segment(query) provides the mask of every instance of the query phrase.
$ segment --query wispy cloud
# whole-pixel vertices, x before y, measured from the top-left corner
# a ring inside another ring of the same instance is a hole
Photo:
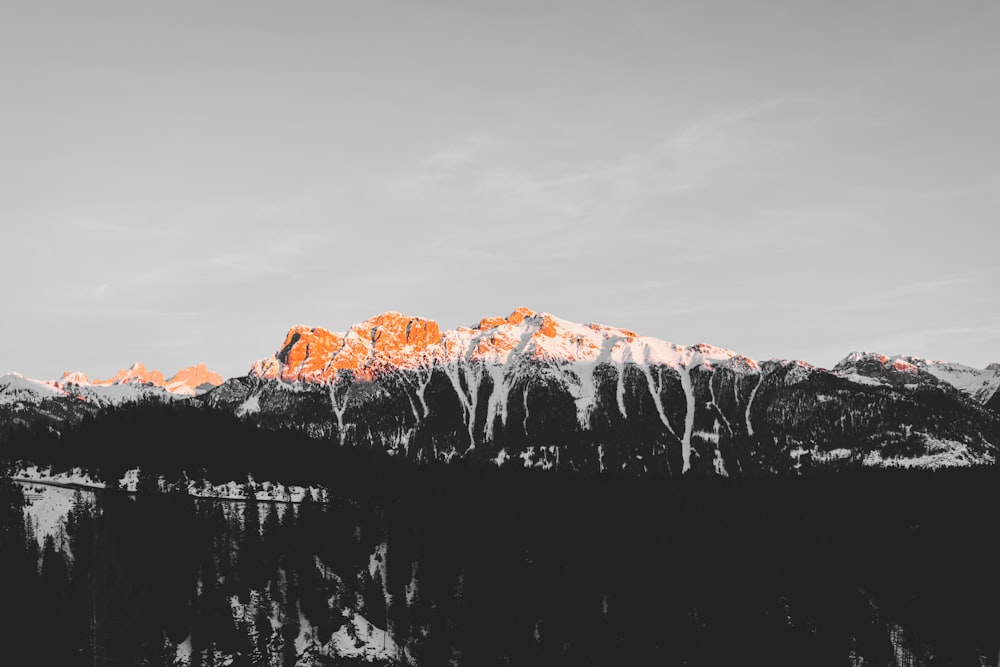
[[[916,299],[923,304],[932,304],[944,294],[975,282],[971,277],[959,276],[942,278],[899,283],[889,287],[881,288],[873,286],[862,292],[853,292],[851,299],[829,306],[830,310],[845,312],[879,309],[894,305],[907,305]]]
[[[656,199],[667,198],[710,185],[716,172],[747,160],[752,154],[755,138],[744,126],[789,104],[788,98],[774,98],[706,117],[668,132],[666,138],[651,137],[648,148],[608,155],[567,171],[552,166],[534,151],[525,151],[521,161],[500,136],[475,135],[462,138],[431,153],[418,161],[410,172],[399,177],[388,188],[390,195],[409,205],[428,206],[452,212],[512,220],[529,219],[617,222]]]

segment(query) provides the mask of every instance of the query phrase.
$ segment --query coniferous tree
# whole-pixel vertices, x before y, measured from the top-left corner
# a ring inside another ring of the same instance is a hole
[[[69,664],[71,657],[71,639],[68,610],[70,606],[69,574],[65,557],[57,547],[53,535],[46,535],[42,552],[40,586],[42,613],[40,620],[42,628],[48,640],[40,647],[46,664]]]
[[[239,544],[237,566],[240,585],[240,597],[243,602],[249,601],[249,591],[260,591],[264,585],[264,560],[265,556],[261,538],[260,510],[255,491],[252,485],[248,484],[244,488],[244,499],[242,514],[242,538]]]

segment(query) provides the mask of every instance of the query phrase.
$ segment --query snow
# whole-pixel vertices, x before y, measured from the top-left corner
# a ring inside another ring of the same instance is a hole
[[[695,415],[695,398],[691,382],[689,371],[687,367],[681,366],[679,369],[682,387],[686,397],[685,428],[682,440],[682,451],[683,467],[682,472],[687,472],[690,470],[691,442],[691,438]]]
[[[170,382],[165,385],[165,388],[169,393],[179,395],[188,396],[188,397],[197,395],[197,391],[181,381],[177,381],[175,382]]]
[[[115,406],[137,401],[150,397],[160,398],[164,400],[186,398],[188,396],[172,393],[161,387],[133,382],[117,384],[92,384],[82,380],[86,377],[79,373],[68,374],[60,381],[45,381],[28,378],[16,373],[0,376],[0,405],[11,405],[21,403],[34,404],[48,398],[79,398],[102,407]]]
[[[764,375],[762,371],[757,383],[752,390],[748,400],[745,413],[745,417],[748,435],[753,436],[754,432],[751,422],[751,410],[754,399],[764,380]]]
[[[981,402],[987,402],[1000,388],[1000,369],[978,369],[956,363],[950,362],[908,358],[914,364],[938,379],[951,385]]]
[[[852,455],[852,450],[845,448],[837,448],[829,450],[822,450],[816,447],[808,449],[801,447],[797,447],[788,453],[797,460],[804,454],[810,454],[813,461],[817,463],[825,463],[847,459]]]
[[[802,361],[778,361],[779,365],[791,368],[785,377],[785,382],[786,386],[790,386],[806,380],[816,368],[807,363]]]
[[[461,327],[442,332],[440,342],[418,349],[411,345],[403,346],[391,362],[395,368],[415,370],[430,367],[440,367],[451,377],[457,393],[462,394],[456,374],[456,366],[468,366],[472,362],[480,362],[486,366],[509,366],[519,359],[545,360],[569,365],[580,380],[581,416],[585,410],[590,392],[584,379],[592,377],[592,368],[603,363],[613,363],[619,366],[626,363],[668,366],[673,368],[730,363],[734,369],[755,369],[758,363],[729,350],[703,343],[688,347],[649,337],[641,336],[627,330],[596,324],[580,324],[561,319],[548,313],[525,312],[524,318],[481,329]],[[375,344],[356,333],[356,325],[345,334],[333,333],[369,350],[368,359],[375,359]],[[255,363],[250,372],[260,375],[278,361],[269,359]]]
[[[572,368],[576,378],[576,382],[569,382],[567,387],[576,404],[578,424],[585,429],[589,426],[589,417],[596,404],[597,398],[595,372],[598,365],[596,361],[584,361],[573,364]]]
[[[117,406],[141,400],[149,395],[164,398],[172,397],[166,390],[156,387],[138,384],[115,384],[111,385],[74,385],[71,392],[101,406]]]
[[[988,401],[1000,388],[1000,368],[990,367],[978,369],[954,362],[927,359],[911,356],[897,355],[891,356],[870,352],[852,352],[835,366],[835,370],[846,377],[856,372],[857,363],[864,361],[875,361],[883,367],[906,372],[924,371],[982,403]]]
[[[887,386],[883,382],[875,378],[861,375],[857,373],[849,373],[842,376],[845,379],[858,384],[870,386]]]
[[[972,452],[966,443],[936,438],[922,433],[924,454],[908,457],[886,457],[879,451],[871,451],[864,455],[861,464],[868,467],[889,468],[919,468],[926,469],[960,467],[966,467],[993,462],[994,458],[991,454],[979,455]],[[807,448],[801,446],[789,451],[790,456],[797,460],[805,454],[810,454],[814,463],[826,463],[848,459],[855,453],[846,447],[823,451],[815,447]]]
[[[50,468],[39,468],[35,466],[29,466],[13,472],[12,477],[17,481],[35,481],[66,485],[76,485],[93,488],[104,488],[105,484],[94,480],[81,469],[77,468],[58,473],[53,473]]]
[[[621,415],[624,419],[628,417],[625,404],[625,389],[624,382],[625,370],[623,365],[619,363],[616,366],[617,375],[616,390],[616,401]]]
[[[721,419],[727,430],[730,434],[734,434],[732,428],[724,413],[718,404],[714,388],[715,374],[709,377],[708,385],[710,393],[711,400],[708,406],[715,408],[717,415]]]
[[[46,536],[59,536],[65,524],[65,520],[72,506],[75,493],[74,489],[46,485],[38,483],[21,482],[26,500],[25,514],[31,519],[39,546],[43,545]]]
[[[236,415],[239,417],[243,417],[247,415],[259,413],[260,409],[259,395],[253,394],[236,409]]]
[[[643,365],[641,368],[646,379],[650,394],[659,417],[661,421],[670,433],[676,437],[676,434],[667,417],[663,406],[661,393],[662,389],[662,369],[656,369],[658,378],[654,381],[652,369],[649,365]]]
[[[31,403],[38,402],[47,398],[66,397],[67,393],[54,384],[28,378],[18,373],[11,373],[0,377],[0,405],[10,405],[20,403]]]
[[[547,470],[554,468],[558,464],[559,452],[558,447],[552,446],[531,446],[526,448],[519,455],[523,462],[525,468],[535,467]]]
[[[51,488],[68,487],[71,495],[77,486],[86,489],[102,489],[106,487],[105,483],[93,479],[80,469],[74,469],[66,472],[52,473],[50,469],[40,469],[35,466],[30,466],[17,471],[12,476],[15,481],[26,483],[36,482]],[[329,491],[322,487],[306,487],[276,483],[268,481],[258,482],[251,479],[249,483],[257,501],[296,504],[302,502],[307,493],[312,493],[319,501],[329,497]],[[247,482],[239,483],[232,481],[216,485],[203,485],[191,479],[187,483],[187,491],[191,496],[199,498],[244,501],[246,496],[244,489]],[[132,469],[125,472],[118,482],[121,489],[134,493],[138,489],[139,469]]]
[[[881,451],[869,451],[862,460],[863,465],[871,467],[930,468],[955,467],[964,467],[994,462],[994,456],[988,453],[980,455],[972,452],[967,443],[937,438],[926,434],[921,434],[923,453],[916,456],[906,457],[885,457]],[[823,451],[815,447],[809,449],[798,447],[789,453],[796,459],[807,453],[811,454],[814,462],[823,463],[850,458],[854,452],[846,447]],[[905,426],[905,434],[909,436],[911,427]]]
[[[354,325],[346,334],[330,333],[347,341],[342,347],[349,356],[330,358],[328,365],[339,359],[361,381],[369,380],[379,372],[403,371],[410,406],[417,424],[429,411],[423,394],[435,369],[445,374],[456,394],[469,438],[468,450],[474,448],[480,432],[487,443],[492,441],[497,423],[506,425],[512,389],[520,388],[525,406],[524,430],[528,424],[527,393],[540,372],[567,389],[574,401],[579,427],[588,429],[599,399],[598,368],[613,366],[617,372],[615,395],[618,412],[627,419],[625,375],[629,366],[641,370],[661,423],[668,432],[681,441],[684,470],[690,469],[691,443],[696,405],[690,370],[701,366],[709,371],[722,367],[738,375],[762,374],[760,363],[724,348],[702,343],[687,347],[601,324],[579,324],[547,314],[518,309],[508,318],[487,318],[480,326],[443,331],[439,341],[387,349],[377,348],[374,337],[359,334],[361,325]],[[668,384],[678,381],[685,397],[684,431],[670,422],[663,395]],[[286,378],[297,369],[282,367],[275,357],[255,363],[250,373]],[[343,416],[347,398],[331,393],[332,405],[343,438]],[[814,367],[798,362],[787,375],[790,382],[807,377]],[[278,387],[314,382],[337,386],[338,380],[318,377],[289,382],[278,381]],[[716,403],[712,385],[713,403],[725,427],[732,433],[732,425]],[[479,402],[485,401],[485,424],[478,424]],[[491,389],[488,395],[480,396],[481,385],[489,377]],[[759,379],[746,414],[750,434],[749,412]],[[421,411],[411,393],[419,399]]]
[[[444,365],[444,370],[454,389],[461,405],[469,437],[469,450],[475,449],[475,423],[478,400],[480,377],[474,367],[462,366],[455,363]],[[468,392],[463,388],[461,380],[464,378],[468,387]]]
[[[508,400],[512,382],[508,381],[505,365],[486,365],[486,371],[490,376],[493,388],[487,404],[487,411],[485,427],[485,439],[491,440],[496,419],[499,415],[502,424],[506,425]]]
[[[967,467],[987,463],[994,463],[995,457],[991,454],[977,455],[970,450],[967,444],[955,441],[939,439],[923,433],[924,447],[927,453],[912,457],[884,457],[879,451],[873,451],[867,454],[864,459],[864,465],[876,467],[921,468],[938,468]]]
[[[380,660],[398,660],[402,654],[402,650],[385,629],[377,627],[360,614],[349,609],[346,622],[331,638],[329,644],[329,652],[338,657],[351,658],[362,658],[367,661]],[[306,619],[302,616],[302,634],[311,630]]]
[[[337,381],[329,385],[329,391],[331,402],[331,406],[337,420],[339,444],[343,446],[345,442],[346,435],[344,418],[351,392],[350,384],[338,399],[337,393]]]
[[[715,432],[703,431],[697,431],[692,434],[693,436],[701,439],[704,441],[713,443],[717,445],[721,439],[718,430],[719,424],[716,420],[715,425]]]
[[[183,665],[187,665],[191,663],[193,653],[192,636],[189,634],[185,640],[176,646],[175,657],[176,655],[176,661]]]

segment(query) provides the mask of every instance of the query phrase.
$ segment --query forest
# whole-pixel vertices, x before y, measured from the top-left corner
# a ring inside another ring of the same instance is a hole
[[[257,430],[209,411],[165,412],[148,405],[149,414],[126,411],[89,423],[62,439],[28,431],[10,434],[3,452],[7,471],[27,462],[61,468],[83,466],[111,482],[125,469],[141,467],[146,478],[267,479],[298,484],[321,484],[331,492],[326,503],[309,496],[300,504],[194,498],[168,484],[149,484],[133,495],[116,488],[76,495],[61,532],[40,537],[25,516],[23,486],[0,479],[0,643],[13,664],[74,665],[317,665],[382,664],[497,666],[504,665],[996,665],[1000,642],[1000,577],[991,546],[1000,536],[1000,486],[996,467],[955,470],[808,470],[798,476],[718,477],[564,473],[468,462],[415,464],[380,452],[339,447],[291,432]]]

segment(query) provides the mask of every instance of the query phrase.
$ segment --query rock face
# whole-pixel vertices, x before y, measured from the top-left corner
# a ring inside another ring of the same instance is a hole
[[[128,368],[119,370],[117,374],[106,380],[88,380],[87,375],[81,372],[65,373],[57,384],[62,386],[93,387],[131,386],[138,387],[156,387],[172,394],[192,396],[202,393],[222,384],[224,380],[220,375],[209,370],[204,363],[182,369],[167,380],[161,371],[148,369],[141,363],[137,362]]]
[[[87,413],[141,399],[170,400],[189,398],[268,428],[297,428],[342,446],[379,448],[416,461],[468,458],[510,465],[576,470],[681,473],[692,470],[721,475],[783,472],[818,466],[963,466],[993,462],[1000,439],[1000,368],[974,369],[959,364],[854,352],[829,371],[801,361],[759,361],[704,342],[686,347],[602,324],[579,324],[519,307],[505,317],[485,317],[475,326],[442,331],[434,320],[388,312],[352,326],[345,333],[304,326],[292,327],[274,354],[253,364],[247,376],[225,381],[202,365],[184,369],[170,379],[137,363],[108,380],[91,382],[80,372],[53,382],[39,382],[16,376],[0,377],[0,423],[40,421],[57,430]]]
[[[372,378],[379,369],[409,366],[420,362],[424,351],[430,346],[440,344],[441,336],[437,323],[421,318],[411,318],[390,311],[353,326],[345,333],[335,333],[322,328],[295,327],[290,330],[280,349],[274,356],[254,364],[250,372],[257,377],[286,381],[326,382],[334,381],[341,370],[348,370],[356,377]]]
[[[176,394],[195,395],[208,391],[222,384],[225,380],[218,374],[209,370],[203,362],[196,365],[182,369],[166,381],[165,388],[169,391]]]
[[[205,397],[206,402],[266,425],[302,428],[346,446],[375,446],[412,459],[486,458],[501,464],[592,470],[665,471],[676,474],[692,469],[724,475],[779,471],[818,465],[920,466],[971,465],[992,461],[1000,438],[996,415],[983,408],[974,391],[956,389],[933,363],[865,354],[852,355],[831,372],[797,361],[757,361],[713,345],[681,346],[605,325],[574,323],[519,307],[507,317],[484,318],[477,326],[442,332],[434,321],[390,312],[338,333],[307,327],[293,327],[275,355],[254,364],[247,378],[231,380]]]
[[[950,385],[968,395],[979,403],[987,404],[1000,390],[1000,365],[990,364],[984,369],[978,369],[952,362],[931,360],[910,356],[889,356],[868,352],[853,352],[835,366],[834,370],[844,375],[865,378],[878,382],[903,384],[916,382],[931,383],[936,380],[943,384]]]
[[[121,369],[116,375],[109,379],[105,380],[94,379],[91,384],[101,386],[131,384],[140,384],[151,385],[159,387],[164,387],[166,383],[163,373],[157,370],[147,370],[143,364],[137,362],[127,369]]]
[[[223,378],[202,364],[183,369],[167,381],[160,371],[150,370],[140,363],[136,363],[107,380],[91,380],[83,372],[66,372],[58,381],[36,381],[17,374],[0,376],[0,427],[13,423],[45,423],[57,431],[77,422],[85,415],[93,415],[105,408],[146,400],[168,401],[200,395],[222,384]]]

